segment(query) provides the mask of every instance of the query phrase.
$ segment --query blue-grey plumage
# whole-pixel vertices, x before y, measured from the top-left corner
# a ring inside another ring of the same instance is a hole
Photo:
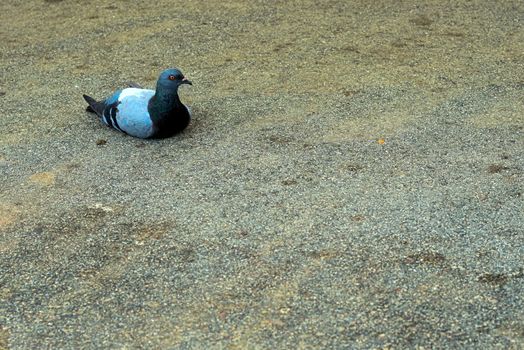
[[[186,128],[190,121],[190,111],[180,100],[178,93],[179,85],[188,84],[192,85],[191,81],[187,80],[179,69],[173,68],[162,72],[157,82],[156,90],[138,88],[136,84],[129,88],[118,90],[105,100],[98,102],[87,95],[83,95],[85,100],[89,104],[88,111],[96,113],[104,124],[129,135],[140,138],[159,138],[168,137],[180,132]]]

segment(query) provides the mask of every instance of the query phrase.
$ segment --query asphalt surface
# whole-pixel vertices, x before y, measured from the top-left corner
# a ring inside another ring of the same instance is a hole
[[[520,349],[524,347],[524,6],[521,1],[425,1],[177,2],[163,0],[154,5],[135,2],[7,1],[0,3],[0,349],[135,349],[280,349],[413,348]],[[109,129],[86,112],[82,92],[101,99],[130,80],[152,88],[160,71],[172,65],[181,68],[194,85],[180,88],[181,99],[193,110],[193,122],[183,134],[164,140],[137,140]]]

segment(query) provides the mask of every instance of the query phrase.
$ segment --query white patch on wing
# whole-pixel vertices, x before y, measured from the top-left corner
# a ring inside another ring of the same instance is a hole
[[[148,102],[155,92],[154,90],[131,88],[125,88],[121,93],[118,99],[120,103],[117,107],[118,111],[117,117],[120,128],[130,135],[142,138],[146,138],[152,135],[153,129],[153,125],[148,110]]]
[[[121,102],[124,98],[132,96],[141,99],[145,97],[149,97],[150,98],[153,94],[154,96],[154,90],[145,89],[133,88],[127,88],[122,90],[117,100]]]

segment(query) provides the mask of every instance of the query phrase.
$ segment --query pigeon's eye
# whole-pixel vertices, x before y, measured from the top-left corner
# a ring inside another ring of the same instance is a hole
[[[174,75],[169,75],[168,79],[173,81],[176,80],[176,76]]]

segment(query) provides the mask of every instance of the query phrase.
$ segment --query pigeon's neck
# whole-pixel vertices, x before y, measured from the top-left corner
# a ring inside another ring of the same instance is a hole
[[[190,115],[188,110],[180,101],[177,91],[163,89],[161,86],[157,86],[155,94],[151,99],[148,106],[148,111],[153,124],[153,133],[152,137],[159,138],[168,137],[180,132],[186,128],[190,121]]]
[[[151,99],[149,108],[153,115],[159,117],[164,116],[170,114],[174,110],[181,106],[181,102],[178,95],[177,90],[168,90],[157,85],[157,89],[154,96]]]

